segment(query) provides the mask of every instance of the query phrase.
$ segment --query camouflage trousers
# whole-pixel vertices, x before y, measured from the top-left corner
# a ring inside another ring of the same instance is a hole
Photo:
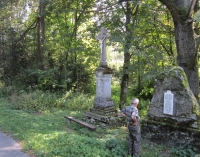
[[[139,123],[137,126],[135,126],[132,124],[128,124],[129,136],[129,155],[131,155],[133,157],[139,157],[140,144],[141,134]]]

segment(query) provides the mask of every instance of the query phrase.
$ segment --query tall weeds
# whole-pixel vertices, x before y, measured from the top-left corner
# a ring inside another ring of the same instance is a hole
[[[87,95],[80,93],[74,93],[70,91],[63,94],[60,94],[48,92],[44,92],[40,90],[38,90],[31,92],[31,93],[23,91],[24,92],[14,92],[10,97],[11,103],[14,109],[17,109],[25,111],[30,113],[35,112],[39,112],[47,110],[50,110],[54,108],[61,108],[61,109],[81,111],[87,110],[92,107],[93,101],[93,97],[89,95]]]

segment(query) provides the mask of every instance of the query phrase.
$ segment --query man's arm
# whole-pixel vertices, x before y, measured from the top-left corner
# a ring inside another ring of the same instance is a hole
[[[133,125],[136,126],[138,125],[138,121],[137,121],[136,117],[132,117],[133,123],[134,121]]]
[[[133,121],[133,125],[136,126],[138,125],[138,121],[136,117],[138,117],[138,110],[135,106],[134,109],[132,113],[132,116],[131,117]]]
[[[120,115],[123,115],[121,116],[126,117],[125,110],[126,109],[124,109],[120,111]]]
[[[120,113],[123,117],[127,117],[125,116],[127,115],[121,112]]]

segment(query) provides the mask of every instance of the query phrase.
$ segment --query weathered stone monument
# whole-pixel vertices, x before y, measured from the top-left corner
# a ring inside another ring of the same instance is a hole
[[[111,88],[112,70],[107,66],[106,55],[106,40],[109,36],[109,35],[104,27],[103,26],[100,30],[100,34],[97,37],[97,38],[100,42],[101,58],[100,62],[100,66],[95,70],[96,80],[96,97],[94,101],[94,107],[113,107],[113,102],[111,98]]]
[[[192,127],[197,125],[197,118],[199,114],[199,105],[189,86],[186,75],[181,67],[174,67],[170,69],[165,71],[157,76],[155,86],[154,88],[155,92],[151,101],[149,111],[148,113],[150,118],[155,120],[158,121],[167,122],[179,125],[190,126]]]
[[[100,63],[99,67],[95,70],[96,80],[96,96],[94,100],[94,106],[90,111],[85,113],[85,116],[98,120],[106,122],[108,122],[113,115],[115,115],[115,112],[112,98],[111,97],[111,88],[112,72],[111,68],[108,67],[106,57],[106,40],[109,36],[106,29],[103,26],[100,30],[100,34],[97,37],[100,43],[100,48],[101,52],[100,59]]]
[[[167,145],[171,147],[182,146],[192,146],[198,148],[200,147],[199,117],[200,115],[199,105],[189,86],[187,78],[185,73],[182,68],[177,66],[166,70],[159,74],[156,78],[154,89],[154,94],[150,104],[150,107],[148,113],[148,119],[142,122],[142,134],[143,138],[145,138],[155,142],[160,143]]]

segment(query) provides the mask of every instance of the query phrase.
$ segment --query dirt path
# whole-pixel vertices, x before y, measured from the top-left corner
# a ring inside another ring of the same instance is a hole
[[[4,133],[0,131],[0,157],[29,157],[28,155],[21,151],[21,147],[19,143],[18,142],[14,140],[10,137]]]

